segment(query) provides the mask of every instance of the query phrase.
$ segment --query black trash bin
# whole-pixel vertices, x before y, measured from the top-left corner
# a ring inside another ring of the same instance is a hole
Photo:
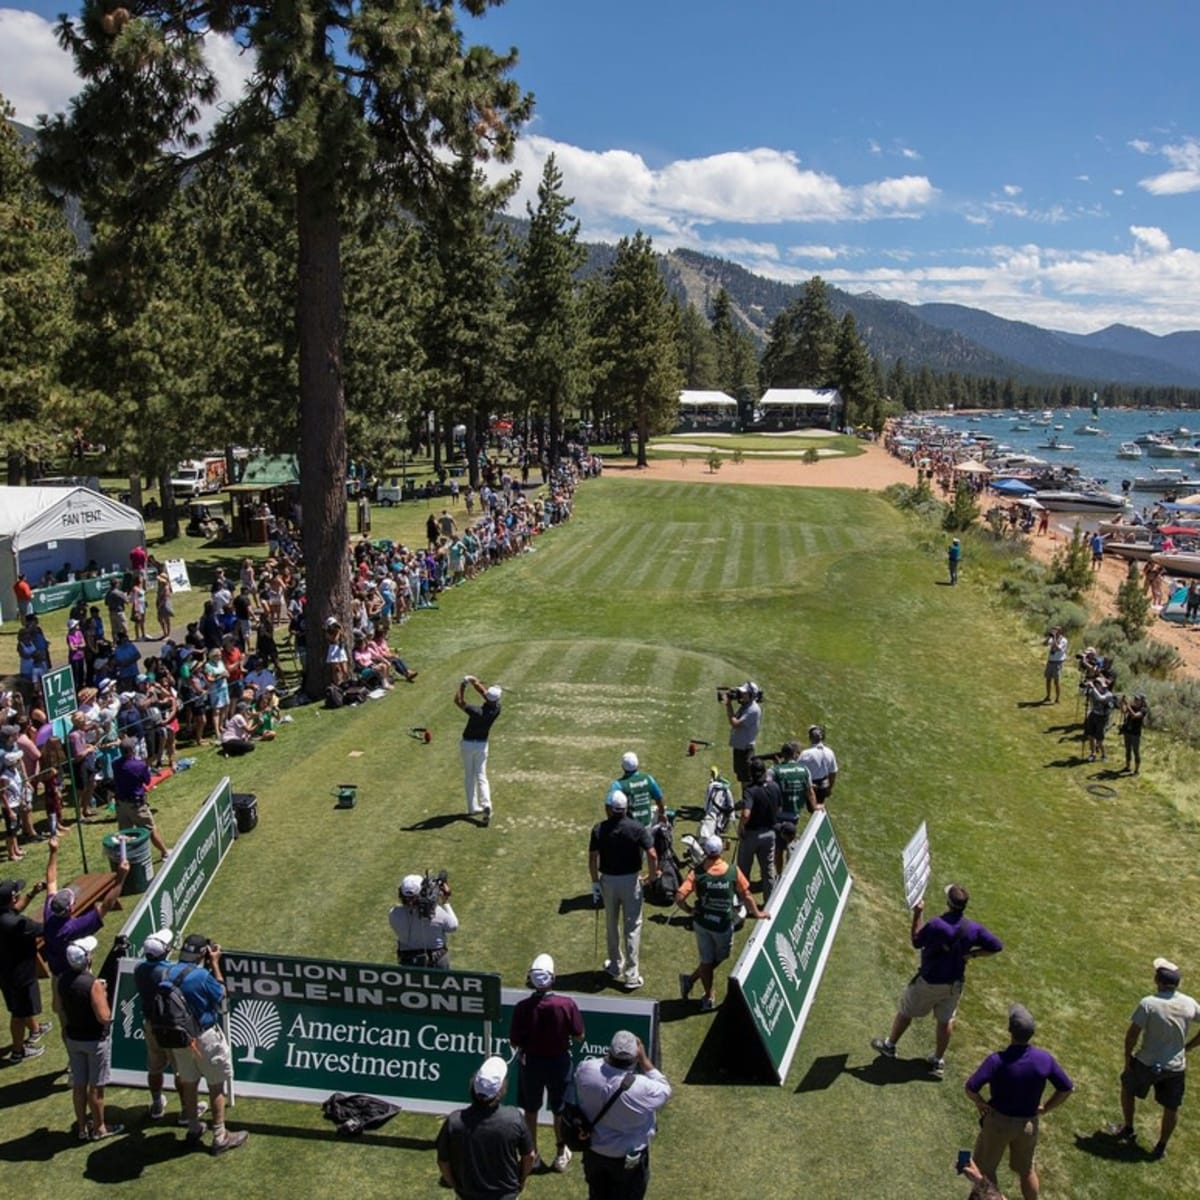
[[[237,828],[240,834],[248,833],[256,827],[258,820],[257,798],[256,794],[242,793],[235,793],[232,798],[232,804]]]

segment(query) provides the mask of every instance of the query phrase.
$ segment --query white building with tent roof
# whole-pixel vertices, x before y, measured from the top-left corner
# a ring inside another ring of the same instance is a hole
[[[9,621],[17,616],[13,587],[20,572],[35,589],[47,572],[58,573],[66,566],[71,573],[82,573],[91,561],[106,571],[114,564],[127,567],[129,550],[145,541],[144,521],[137,510],[83,487],[4,487],[0,487],[0,620]]]
[[[733,427],[737,423],[738,411],[738,401],[723,391],[697,390],[686,389],[680,392],[679,407],[679,425],[681,431],[699,428]]]
[[[757,406],[761,414],[758,424],[759,428],[783,430],[823,427],[834,430],[842,428],[844,416],[844,402],[837,388],[812,389],[794,388],[772,388],[765,393]]]

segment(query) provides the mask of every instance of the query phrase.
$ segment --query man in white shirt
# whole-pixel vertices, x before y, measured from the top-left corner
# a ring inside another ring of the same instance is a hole
[[[815,797],[815,805],[817,809],[823,808],[833,789],[838,773],[838,763],[833,750],[824,743],[824,728],[819,725],[813,725],[808,730],[810,746],[800,753],[799,762],[808,769]]]

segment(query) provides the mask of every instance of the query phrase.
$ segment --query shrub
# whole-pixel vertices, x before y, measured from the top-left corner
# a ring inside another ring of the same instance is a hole
[[[974,492],[964,483],[960,482],[956,488],[953,502],[946,512],[942,527],[948,531],[962,531],[974,527],[979,520],[980,510]]]
[[[744,454],[742,448],[736,448],[732,451],[731,458],[732,462],[736,465],[741,465],[744,461]]]
[[[802,457],[802,462],[808,465],[812,465],[820,461],[820,455],[815,447],[810,446],[805,451]]]
[[[1136,642],[1142,638],[1155,619],[1150,599],[1143,589],[1137,561],[1130,561],[1128,574],[1118,589],[1116,596],[1117,620],[1130,642]]]
[[[1123,655],[1131,675],[1135,677],[1147,676],[1157,679],[1165,679],[1181,665],[1181,660],[1172,646],[1150,639],[1143,639],[1132,643],[1126,648]]]
[[[1092,587],[1094,580],[1091,568],[1091,556],[1087,541],[1080,526],[1076,524],[1071,539],[1053,557],[1050,575],[1051,581],[1065,586],[1073,599],[1079,599]]]
[[[710,473],[715,473],[721,468],[722,462],[722,458],[718,451],[714,449],[708,455],[706,460]]]

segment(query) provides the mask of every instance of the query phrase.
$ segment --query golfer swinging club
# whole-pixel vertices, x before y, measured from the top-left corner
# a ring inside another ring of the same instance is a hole
[[[489,782],[487,776],[488,739],[491,726],[500,715],[502,689],[496,685],[487,686],[473,675],[466,675],[460,682],[455,697],[455,704],[469,716],[462,735],[460,749],[464,771],[464,782],[468,814],[475,815],[482,812],[482,822],[485,826],[490,823],[492,808]],[[483,699],[482,705],[468,704],[465,699],[465,689],[469,683]]]

